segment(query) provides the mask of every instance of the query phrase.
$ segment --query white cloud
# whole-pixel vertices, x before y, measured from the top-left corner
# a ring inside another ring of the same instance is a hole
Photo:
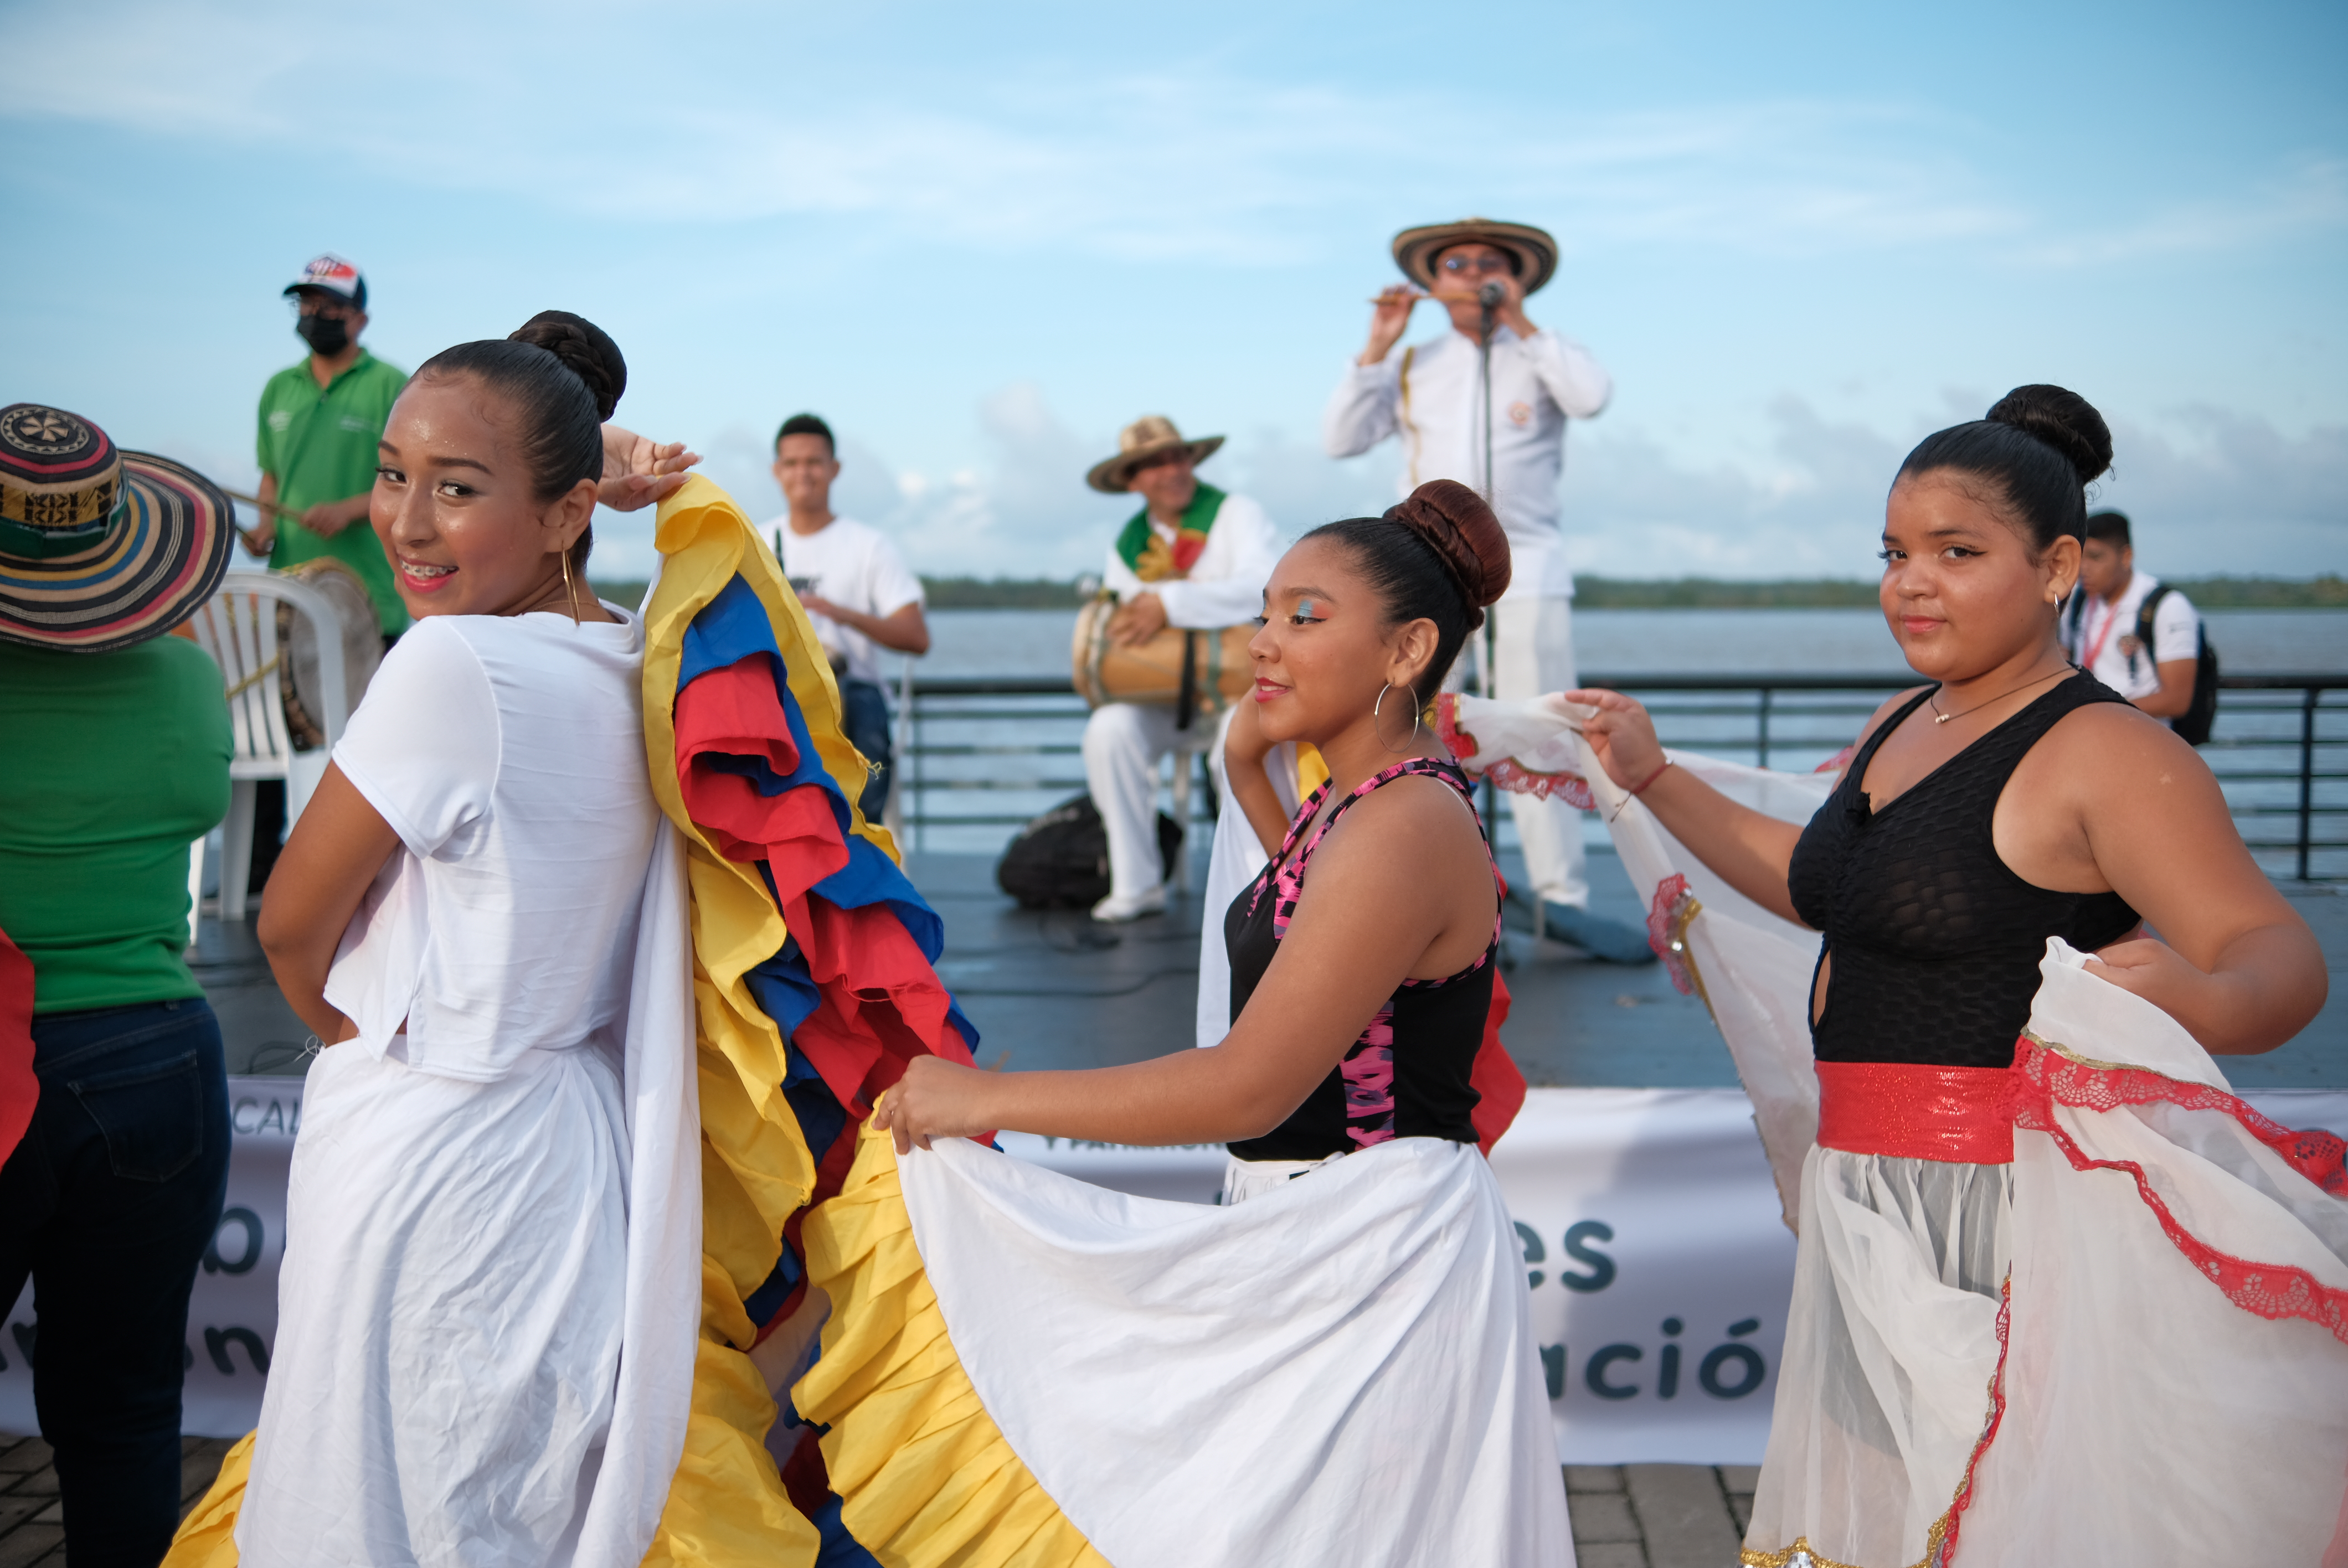
[[[1902,456],[1922,435],[1985,405],[1984,397],[1951,394],[1948,407],[1907,420],[1893,431],[1825,420],[1803,399],[1781,395],[1766,411],[1772,436],[1761,463],[1688,462],[1632,426],[1577,428],[1565,486],[1565,518],[1579,570],[1622,577],[1871,577],[1885,496]],[[2156,425],[2120,424],[2115,432],[2116,470],[2091,491],[2092,503],[2128,510],[2147,569],[2173,575],[2301,575],[2340,570],[2348,552],[2348,428],[2333,426],[2289,436],[2267,421],[2210,407],[2174,410]]]
[[[747,12],[684,24],[729,39],[673,85],[657,71],[627,76],[629,39],[678,26],[659,11],[608,5],[578,14],[412,5],[398,19],[276,5],[211,6],[170,0],[96,0],[70,9],[19,7],[0,15],[0,56],[12,61],[6,116],[96,122],[238,145],[296,143],[335,149],[377,178],[430,189],[484,190],[619,223],[854,215],[873,243],[911,237],[1006,252],[1071,244],[1106,257],[1263,266],[1315,256],[1360,213],[1452,207],[1462,186],[1457,144],[1422,128],[1478,122],[1471,188],[1529,212],[1572,213],[1571,246],[1702,245],[1776,256],[1972,242],[2024,263],[2070,265],[2114,253],[2267,241],[2279,232],[2348,222],[2342,166],[2317,160],[2281,172],[2268,185],[2084,231],[2071,214],[2036,215],[1954,152],[1971,128],[1891,99],[1759,99],[1596,116],[1439,90],[1264,82],[1213,60],[1109,72],[995,58],[985,68],[771,76],[794,40],[780,13]],[[320,78],[335,75],[331,112],[322,112]]]
[[[2304,158],[2240,191],[2171,203],[2136,220],[2078,234],[2041,240],[2019,248],[2017,260],[2069,268],[2099,266],[2150,255],[2259,248],[2312,231],[2336,230],[2348,223],[2348,160]]]
[[[1924,434],[1984,405],[1981,396],[1952,392],[1946,408],[1921,411],[1890,430],[1824,417],[1802,398],[1782,395],[1764,410],[1768,440],[1750,462],[1689,459],[1634,425],[1606,423],[1574,427],[1564,488],[1564,516],[1576,569],[1597,576],[1747,578],[1871,578],[1885,495],[1902,456]],[[2157,425],[2122,425],[2116,433],[2119,467],[2094,490],[2093,502],[2129,510],[2147,569],[2171,574],[2303,575],[2341,569],[2348,550],[2348,427],[2322,427],[2289,436],[2266,421],[2199,406],[2177,410]],[[1070,578],[1097,568],[1113,531],[1134,504],[1086,490],[1081,475],[1113,446],[1113,436],[1073,432],[1031,385],[999,390],[974,411],[992,459],[976,472],[895,474],[893,490],[847,494],[848,475],[879,456],[844,435],[848,467],[838,506],[889,530],[918,570],[932,575]],[[1275,428],[1238,436],[1204,470],[1210,479],[1261,499],[1288,538],[1334,518],[1377,513],[1393,500],[1392,448],[1341,463]],[[752,436],[713,441],[708,471],[763,518],[771,488]],[[648,525],[600,523],[600,573],[638,575],[651,563]],[[626,540],[632,527],[644,535],[640,562]]]

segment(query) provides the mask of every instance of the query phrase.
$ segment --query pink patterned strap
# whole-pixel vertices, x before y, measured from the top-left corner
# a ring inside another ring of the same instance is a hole
[[[2127,1173],[2174,1246],[2239,1307],[2270,1320],[2300,1317],[2322,1326],[2343,1343],[2348,1343],[2348,1291],[2327,1286],[2294,1266],[2263,1264],[2222,1252],[2190,1233],[2155,1190],[2143,1168],[2137,1162],[2096,1160],[2084,1153],[2052,1113],[2054,1103],[2099,1112],[2129,1106],[2168,1102],[2185,1109],[2215,1111],[2230,1117],[2327,1194],[2348,1196],[2347,1144],[2329,1132],[2294,1131],[2281,1127],[2223,1090],[2169,1079],[2145,1070],[2096,1067],[2059,1054],[2024,1035],[2019,1042],[2016,1064],[2037,1091],[2016,1117],[2015,1125],[2048,1133],[2075,1171],[2109,1170]]]
[[[1283,936],[1300,897],[1308,865],[1318,845],[1352,805],[1384,785],[1402,776],[1422,775],[1438,778],[1467,802],[1469,791],[1463,774],[1456,765],[1431,758],[1413,756],[1390,766],[1363,782],[1328,813],[1310,839],[1291,857],[1290,850],[1333,784],[1325,783],[1301,806],[1279,853],[1268,865],[1251,898],[1251,914],[1268,886],[1274,891],[1273,923],[1275,940]],[[1498,917],[1496,912],[1495,938],[1498,941]],[[1488,863],[1491,861],[1490,846],[1487,840]],[[1494,876],[1498,877],[1497,863],[1492,863]]]

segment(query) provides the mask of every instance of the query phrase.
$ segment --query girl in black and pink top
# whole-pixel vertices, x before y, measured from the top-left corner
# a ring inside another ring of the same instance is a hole
[[[1188,1562],[1570,1563],[1570,1544],[1511,1222],[1478,1147],[1472,1074],[1492,996],[1500,886],[1462,774],[1420,712],[1510,577],[1507,540],[1488,507],[1464,485],[1437,480],[1380,518],[1335,522],[1306,535],[1276,566],[1251,652],[1256,678],[1236,744],[1310,742],[1332,775],[1286,825],[1270,797],[1240,800],[1261,835],[1282,849],[1226,915],[1233,1017],[1220,1043],[1149,1061],[1086,1071],[994,1073],[917,1059],[874,1117],[895,1138],[897,1176],[956,1351],[1014,1450],[1104,1557],[1142,1563],[1165,1539],[1185,1540]],[[1232,1158],[1220,1211],[1149,1206],[1034,1181],[959,1139],[995,1128],[1127,1144],[1230,1143]],[[1048,1391],[1020,1387],[1018,1362],[1047,1351],[1056,1365]],[[978,1232],[990,1235],[981,1279],[968,1278],[957,1253]],[[1179,1399],[1112,1395],[1116,1379],[1138,1376]],[[858,1409],[825,1407],[836,1433],[854,1428]]]
[[[1282,560],[1267,590],[1263,627],[1249,648],[1257,670],[1252,700],[1237,722],[1267,742],[1308,741],[1319,750],[1332,778],[1284,827],[1268,789],[1238,797],[1262,835],[1283,847],[1225,917],[1233,973],[1231,1032],[1220,1046],[1152,1061],[1090,1071],[991,1074],[923,1063],[891,1096],[881,1116],[903,1145],[994,1127],[1139,1144],[1227,1141],[1241,1163],[1319,1161],[1400,1136],[1477,1143],[1468,1079],[1488,1010],[1499,897],[1496,874],[1461,773],[1420,712],[1509,579],[1508,544],[1488,507],[1464,485],[1435,480],[1384,517],[1335,522],[1308,533]],[[1234,1196],[1255,1190],[1243,1169],[1233,1175]]]

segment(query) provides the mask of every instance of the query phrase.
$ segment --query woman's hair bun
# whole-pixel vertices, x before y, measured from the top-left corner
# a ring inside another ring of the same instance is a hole
[[[2034,384],[2014,388],[1990,407],[1984,418],[2029,434],[2061,453],[2077,471],[2081,485],[2091,483],[2109,469],[2114,454],[2110,429],[2096,409],[2079,395],[2059,385]]]
[[[593,323],[572,313],[550,310],[539,313],[509,336],[511,341],[532,344],[552,353],[582,381],[594,402],[599,420],[611,420],[626,385],[626,364],[614,340]]]
[[[1472,606],[1478,610],[1495,603],[1507,590],[1512,575],[1509,539],[1490,507],[1474,489],[1454,480],[1437,479],[1421,485],[1385,515],[1412,529],[1433,548]]]

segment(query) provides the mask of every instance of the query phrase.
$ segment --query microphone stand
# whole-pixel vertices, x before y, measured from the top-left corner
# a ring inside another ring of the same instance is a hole
[[[1491,346],[1498,306],[1505,296],[1501,284],[1488,282],[1478,290],[1480,314],[1478,341],[1484,471],[1483,497],[1497,515],[1494,480]],[[1497,700],[1497,604],[1486,615],[1480,667],[1482,695],[1488,700]],[[1483,815],[1488,832],[1497,838],[1497,790],[1488,775],[1482,784]],[[1499,938],[1501,968],[1513,970],[1516,959],[1503,926]],[[1536,938],[1541,933],[1541,908],[1537,896],[1532,904]]]

